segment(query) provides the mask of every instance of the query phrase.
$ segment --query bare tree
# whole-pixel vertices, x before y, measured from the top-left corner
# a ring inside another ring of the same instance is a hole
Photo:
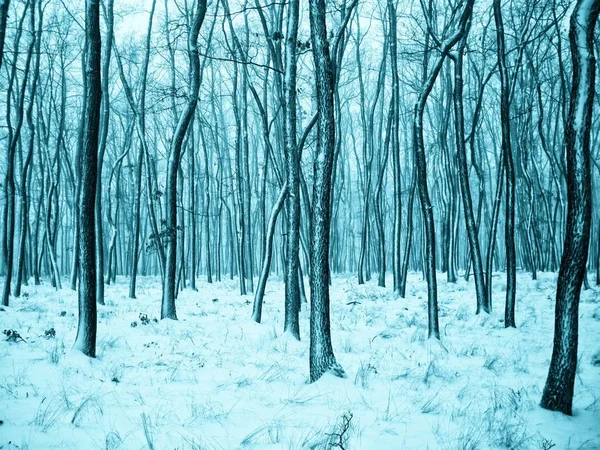
[[[541,401],[541,407],[571,415],[573,394],[577,363],[579,300],[582,283],[585,275],[591,226],[592,203],[590,155],[590,132],[595,90],[596,61],[594,54],[594,31],[600,10],[600,0],[578,0],[571,15],[569,36],[573,69],[573,76],[566,132],[567,168],[567,229],[557,286],[554,340],[551,362]]]
[[[342,367],[338,364],[334,355],[331,342],[329,300],[329,283],[330,279],[329,258],[330,225],[331,211],[331,179],[334,160],[335,135],[334,94],[335,74],[327,40],[326,15],[325,0],[310,0],[309,5],[312,48],[314,61],[318,111],[316,152],[314,162],[314,174],[312,206],[310,248],[311,270],[310,286],[311,290],[310,355],[310,378],[313,382],[319,379],[326,371],[341,377],[346,376]],[[344,28],[356,3],[355,0],[350,7],[344,23],[340,29]],[[334,43],[333,50],[339,49]]]
[[[96,357],[96,341],[97,315],[96,304],[95,211],[95,206],[98,160],[98,144],[102,95],[101,86],[101,54],[100,9],[99,0],[86,0],[86,11],[85,72],[86,81],[84,94],[86,107],[83,119],[83,143],[80,158],[81,168],[80,185],[80,195],[78,201],[78,210],[80,227],[79,250],[79,288],[78,292],[79,306],[79,317],[77,334],[73,348],[90,357]]]
[[[200,85],[200,66],[198,46],[198,36],[205,17],[207,6],[206,0],[199,0],[191,22],[188,35],[187,48],[189,64],[189,74],[190,84],[185,107],[180,116],[170,145],[167,172],[165,195],[166,216],[165,220],[168,236],[166,244],[167,248],[165,264],[165,274],[163,284],[163,293],[161,313],[161,318],[177,319],[175,304],[177,244],[177,178],[179,169],[182,146],[189,126],[195,113]]]

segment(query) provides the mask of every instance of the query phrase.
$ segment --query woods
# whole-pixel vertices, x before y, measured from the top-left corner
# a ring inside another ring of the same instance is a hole
[[[558,272],[550,295],[555,303],[552,355],[543,369],[549,371],[539,405],[572,416],[577,372],[581,290],[595,295],[600,284],[600,134],[595,54],[600,48],[596,29],[600,0],[421,1],[375,0],[293,0],[271,3],[260,0],[127,1],[88,0],[82,5],[42,0],[0,1],[0,136],[2,176],[0,247],[0,273],[3,278],[1,319],[39,287],[77,291],[77,334],[72,348],[95,359],[103,320],[118,306],[107,287],[127,284],[128,302],[147,297],[146,279],[160,280],[160,319],[187,320],[178,310],[179,302],[193,298],[200,310],[225,299],[208,298],[204,290],[236,284],[232,295],[250,305],[244,317],[263,329],[282,314],[281,330],[297,346],[308,336],[306,360],[311,384],[328,373],[343,379],[351,374],[335,345],[339,318],[332,314],[331,291],[346,279],[401,306],[418,297],[431,352],[443,351],[454,318],[449,316],[445,294],[469,285],[468,315],[482,327],[494,325],[515,333],[539,319],[520,295],[522,276],[534,283]],[[343,298],[349,314],[369,302]],[[283,282],[283,295],[272,294]],[[395,320],[383,314],[386,327]]]

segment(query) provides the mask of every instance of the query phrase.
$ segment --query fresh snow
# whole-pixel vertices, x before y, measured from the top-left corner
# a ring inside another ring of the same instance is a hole
[[[137,300],[128,299],[126,278],[106,288],[107,305],[98,307],[98,359],[89,359],[71,349],[76,333],[77,294],[67,288],[56,292],[49,286],[25,286],[25,295],[0,314],[0,330],[16,329],[27,342],[0,342],[0,449],[319,449],[336,448],[344,421],[351,423],[342,438],[343,449],[599,449],[600,441],[600,288],[581,292],[579,357],[573,418],[538,407],[548,368],[552,348],[556,274],[541,274],[536,282],[527,274],[518,275],[517,330],[503,328],[504,274],[494,275],[494,314],[475,316],[474,285],[461,279],[455,284],[439,283],[441,341],[427,340],[426,285],[419,274],[409,274],[406,299],[394,298],[389,289],[376,287],[375,280],[360,287],[353,276],[335,276],[331,290],[332,334],[335,355],[349,377],[343,380],[330,375],[308,385],[308,307],[301,312],[301,343],[283,333],[283,283],[271,280],[267,286],[262,325],[251,322],[252,297],[237,295],[237,279],[211,285],[199,280],[199,292],[182,291],[177,302],[179,321],[154,322],[160,311],[160,280],[140,277]],[[57,337],[45,339],[44,332],[54,327]],[[143,325],[138,315],[146,314],[150,323]]]

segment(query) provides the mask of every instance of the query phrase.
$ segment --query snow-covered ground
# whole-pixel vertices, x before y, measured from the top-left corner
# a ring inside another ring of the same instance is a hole
[[[0,330],[16,329],[27,342],[0,342],[0,449],[313,449],[340,448],[353,449],[600,449],[600,289],[584,290],[580,307],[580,338],[573,418],[543,410],[538,405],[547,372],[552,346],[556,274],[543,274],[534,282],[527,273],[518,275],[517,330],[503,328],[504,275],[494,276],[495,312],[489,316],[475,316],[474,288],[462,279],[456,284],[446,284],[444,275],[439,276],[441,344],[426,340],[426,290],[419,274],[410,275],[406,299],[393,298],[389,289],[379,288],[372,282],[359,287],[354,277],[335,277],[332,289],[332,333],[335,355],[348,374],[347,380],[326,376],[315,384],[308,384],[308,310],[301,311],[301,343],[281,334],[283,319],[283,286],[280,280],[268,282],[262,325],[250,322],[252,296],[239,296],[236,280],[210,285],[199,281],[199,292],[182,291],[177,304],[179,321],[152,321],[160,316],[160,282],[150,278],[139,280],[138,301],[127,298],[127,279],[106,288],[107,305],[99,308],[98,359],[90,360],[70,351],[76,332],[77,295],[66,288],[56,293],[48,286],[31,286],[0,315]],[[57,332],[55,338],[43,336],[51,327]],[[148,316],[148,324],[140,322],[140,313]]]

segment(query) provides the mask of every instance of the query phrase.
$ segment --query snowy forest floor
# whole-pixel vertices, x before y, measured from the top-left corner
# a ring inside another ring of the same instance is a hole
[[[98,307],[98,359],[90,360],[69,350],[76,335],[77,294],[67,288],[55,293],[49,286],[31,286],[0,315],[0,330],[15,329],[27,342],[0,342],[0,449],[325,449],[329,448],[360,449],[600,449],[600,288],[581,292],[579,356],[573,418],[538,407],[550,360],[553,334],[556,274],[541,274],[536,282],[527,274],[519,274],[516,314],[518,329],[503,328],[504,274],[494,275],[494,314],[476,316],[473,282],[450,284],[439,274],[441,344],[427,340],[426,287],[419,273],[409,276],[406,299],[394,298],[389,288],[378,288],[375,280],[358,287],[355,277],[335,277],[331,289],[332,333],[334,352],[349,376],[343,380],[327,375],[315,384],[308,384],[308,307],[301,312],[301,343],[281,334],[283,319],[283,283],[272,279],[267,286],[262,325],[250,321],[252,296],[239,296],[236,280],[210,285],[199,281],[199,292],[183,291],[177,301],[179,321],[154,321],[160,310],[160,280],[140,278],[137,301],[129,299],[126,278],[106,289],[107,305]],[[56,337],[43,336],[52,327]]]

